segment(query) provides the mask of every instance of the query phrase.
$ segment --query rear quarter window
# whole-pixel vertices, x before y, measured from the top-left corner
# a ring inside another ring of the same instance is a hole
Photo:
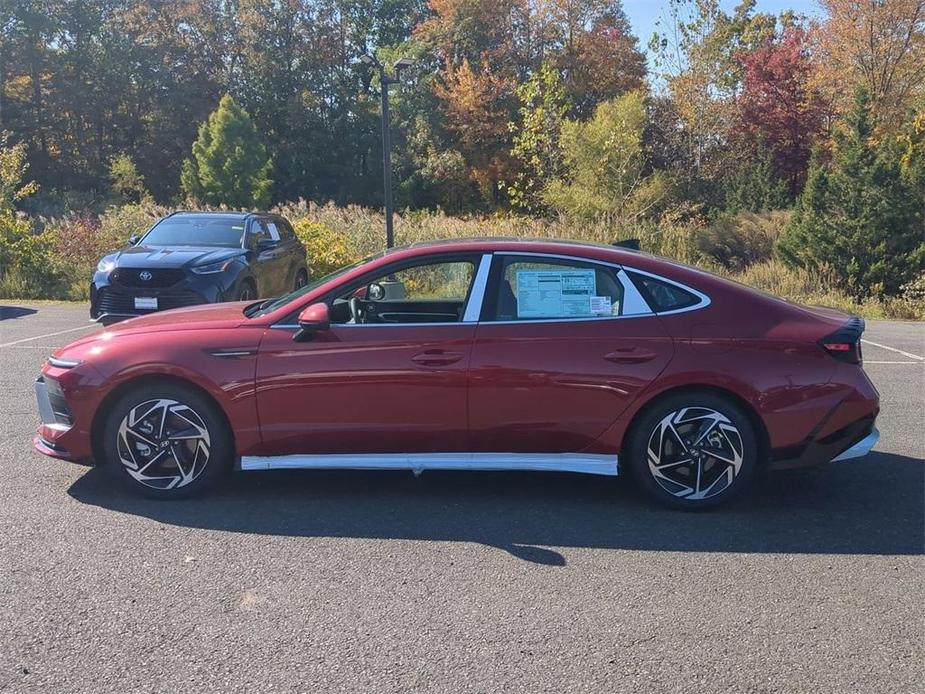
[[[691,307],[700,303],[700,299],[697,295],[674,284],[656,278],[630,271],[626,272],[640,293],[655,313],[679,310]]]

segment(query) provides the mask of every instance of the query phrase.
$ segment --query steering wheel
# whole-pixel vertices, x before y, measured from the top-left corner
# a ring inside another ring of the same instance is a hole
[[[355,324],[360,324],[365,323],[366,317],[366,312],[361,306],[360,301],[358,297],[352,296],[349,301],[349,306],[351,313],[352,319]]]

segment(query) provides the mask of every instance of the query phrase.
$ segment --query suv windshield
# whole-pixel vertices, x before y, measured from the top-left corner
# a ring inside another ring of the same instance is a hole
[[[323,284],[355,268],[372,260],[375,256],[371,256],[352,264],[344,267],[316,280],[312,281],[291,293],[275,299],[268,300],[258,304],[249,306],[250,312],[246,312],[247,318],[255,318],[272,312],[290,302],[312,291]]]
[[[141,244],[149,246],[199,246],[241,248],[246,223],[243,219],[204,217],[168,217],[157,224],[143,237]]]

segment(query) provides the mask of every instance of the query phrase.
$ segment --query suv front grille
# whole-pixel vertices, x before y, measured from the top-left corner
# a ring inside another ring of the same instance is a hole
[[[150,288],[161,288],[173,286],[181,281],[184,276],[184,271],[180,269],[152,269],[118,268],[111,273],[110,277],[111,281],[127,287]],[[150,273],[150,279],[142,279],[141,273]]]
[[[132,293],[122,293],[109,288],[104,288],[99,291],[97,314],[118,314],[133,315],[151,313],[151,310],[141,309],[136,309],[134,301],[136,294]],[[158,301],[158,310],[164,310],[206,303],[205,299],[197,293],[190,291],[179,291],[175,292],[160,292],[156,294]]]

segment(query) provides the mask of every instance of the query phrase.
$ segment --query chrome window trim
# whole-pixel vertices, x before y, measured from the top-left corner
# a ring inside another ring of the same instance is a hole
[[[711,304],[711,300],[709,296],[687,285],[682,283],[651,272],[643,271],[633,267],[628,267],[624,266],[624,270],[641,275],[675,286],[696,296],[700,301],[694,305],[682,308],[665,311],[654,311],[655,315],[663,316],[677,314],[705,308]]]
[[[478,323],[481,314],[493,256],[493,253],[483,253],[477,270],[466,306],[462,320],[463,323]]]
[[[617,273],[618,278],[623,286],[624,290],[623,304],[621,317],[644,316],[653,315],[653,311],[627,274],[624,268],[621,267]]]

